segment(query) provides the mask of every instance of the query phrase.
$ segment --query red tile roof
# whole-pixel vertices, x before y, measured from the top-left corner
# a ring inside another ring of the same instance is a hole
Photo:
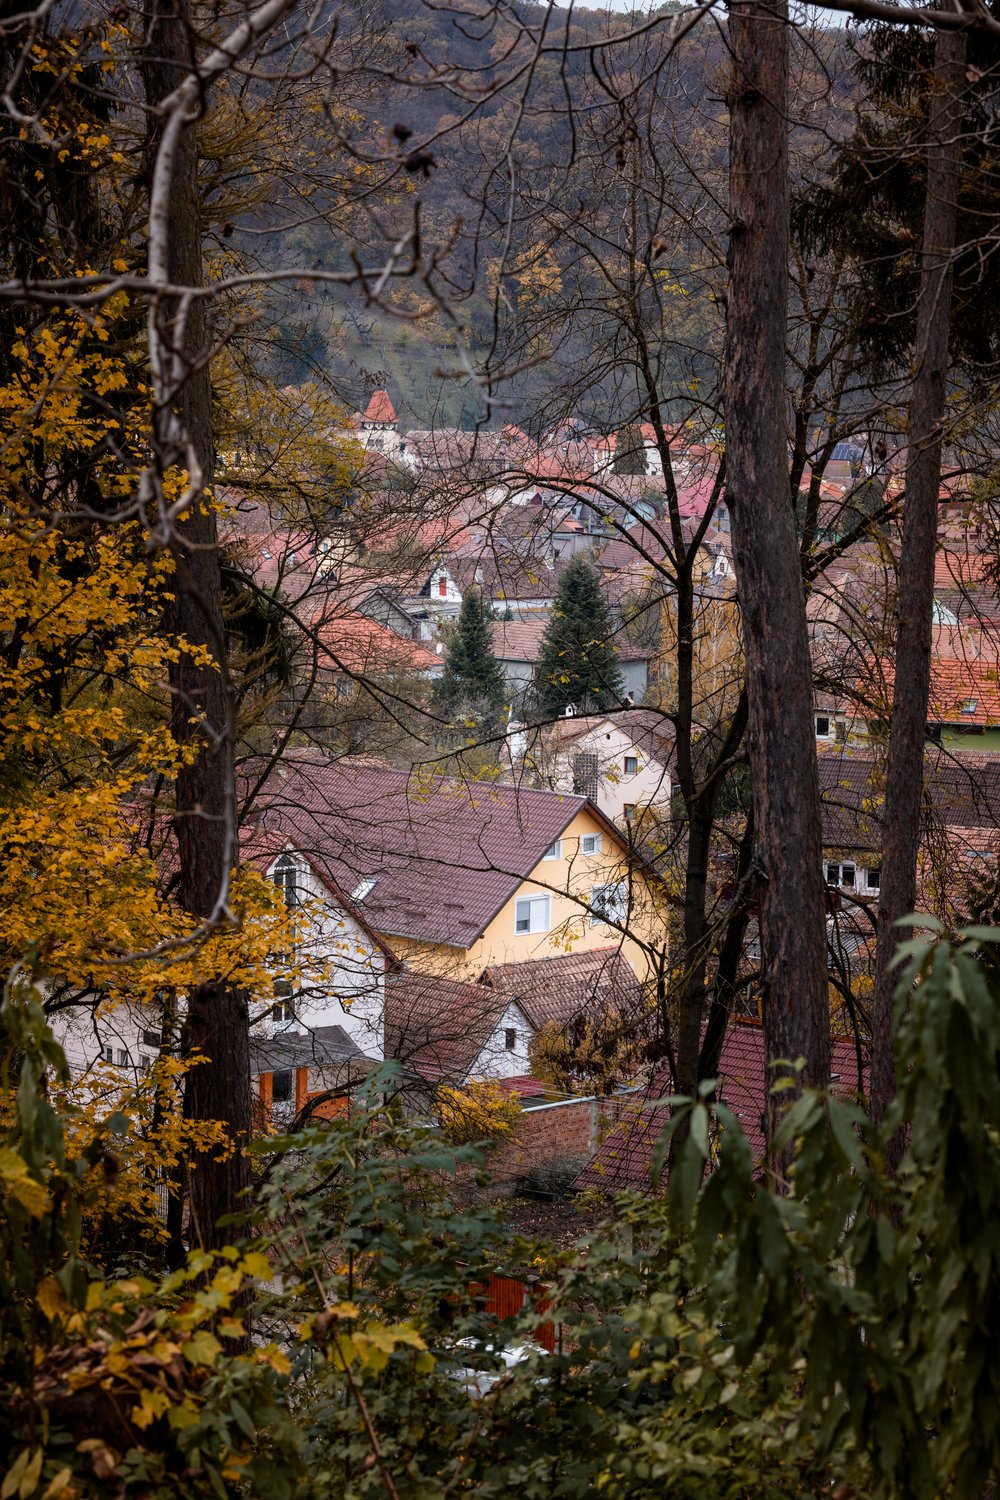
[[[350,612],[336,619],[319,619],[315,625],[317,638],[329,656],[320,653],[318,659],[319,667],[340,668],[360,676],[393,675],[409,672],[442,672],[444,658],[418,641],[410,640],[356,612]]]
[[[626,959],[616,947],[604,947],[588,952],[570,953],[541,959],[489,966],[480,977],[480,984],[510,995],[524,1004],[539,1026],[551,1021],[564,1025],[586,1010],[613,1011],[619,1014],[635,1014],[640,1004],[640,992],[637,979]]]
[[[662,1071],[634,1100],[625,1105],[621,1117],[573,1184],[577,1188],[596,1189],[610,1193],[626,1190],[653,1191],[652,1164],[654,1149],[669,1121],[669,1107],[652,1103],[671,1093],[670,1073]],[[750,1022],[732,1021],[722,1049],[719,1071],[719,1097],[740,1122],[755,1160],[762,1160],[765,1150],[763,1116],[766,1105],[766,1072],[762,1026]],[[833,1040],[831,1084],[835,1091],[848,1096],[858,1090],[856,1050],[852,1041]]]
[[[363,421],[389,424],[398,422],[398,417],[388,393],[383,389],[378,389],[373,392],[363,415]]]
[[[271,774],[261,799],[267,828],[279,832],[350,896],[367,879],[377,882],[362,899],[365,915],[380,932],[464,948],[472,945],[586,803],[585,798],[520,787],[420,776],[364,759],[330,759],[313,751],[286,754]],[[603,828],[613,829],[596,809],[591,809]]]

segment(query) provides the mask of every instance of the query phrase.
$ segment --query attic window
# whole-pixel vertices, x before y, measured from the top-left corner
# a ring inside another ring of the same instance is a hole
[[[601,853],[601,835],[598,833],[582,834],[581,843],[581,851],[583,855],[597,855]]]
[[[550,847],[546,851],[543,858],[548,860],[561,858],[562,852],[562,839],[556,839]]]
[[[625,755],[624,760],[624,775],[636,775],[638,768],[638,760],[636,756]]]
[[[378,882],[379,877],[366,877],[360,881],[350,894],[350,899],[354,902],[358,903],[363,902],[376,886]]]
[[[516,1049],[517,1035],[515,1028],[505,1028],[505,1039],[504,1045],[506,1051],[513,1051]]]
[[[975,714],[978,708],[978,699],[974,698],[963,700],[960,711],[964,715],[968,715]]]

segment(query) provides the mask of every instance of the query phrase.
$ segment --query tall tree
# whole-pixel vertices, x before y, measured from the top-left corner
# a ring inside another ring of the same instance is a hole
[[[614,460],[613,470],[616,475],[629,476],[641,476],[647,473],[646,453],[640,428],[634,424],[629,424],[618,431]]]
[[[940,31],[936,37],[927,150],[927,176],[899,570],[894,680],[886,787],[874,1005],[871,1100],[874,1117],[881,1120],[895,1091],[895,1067],[892,1049],[893,959],[899,936],[895,924],[915,907],[933,619],[934,570],[949,343],[957,205],[961,158],[961,102],[968,45],[964,31]]]
[[[595,568],[580,556],[571,560],[561,578],[550,621],[544,635],[535,677],[535,690],[538,709],[544,716],[557,717],[571,705],[581,711],[613,709],[621,705],[624,689],[610,615]]]
[[[228,671],[216,516],[202,498],[213,479],[214,451],[206,300],[165,295],[151,310],[153,348],[168,347],[169,354],[153,372],[161,379],[154,419],[158,450],[169,463],[180,443],[196,493],[185,515],[171,524],[167,538],[175,568],[169,631],[202,649],[200,655],[179,652],[171,668],[172,728],[177,741],[194,753],[176,778],[174,821],[178,856],[177,896],[181,906],[208,929],[229,919],[227,893],[238,853],[233,731],[233,691]],[[245,1149],[251,1126],[248,995],[210,974],[187,994],[187,1047],[206,1059],[191,1070],[185,1086],[185,1116],[190,1119],[223,1121],[232,1147],[230,1154],[203,1153],[190,1162],[189,1200],[194,1239],[207,1248],[231,1241],[235,1230],[217,1228],[220,1217],[246,1217],[249,1162]],[[157,267],[151,247],[150,276],[160,270],[169,286],[199,288],[204,280],[195,124],[202,82],[191,72],[195,34],[184,0],[152,0],[147,10],[143,77],[151,120],[151,239],[170,223],[162,242],[165,264]],[[189,101],[182,88],[194,76],[199,89]]]
[[[503,675],[492,647],[491,631],[492,615],[480,592],[471,588],[464,596],[458,620],[449,642],[443,675],[435,685],[433,700],[434,710],[451,720],[460,714],[473,719],[481,733],[494,733],[499,726],[507,694]]]
[[[825,1087],[829,1079],[830,1051],[821,829],[813,715],[812,679],[798,541],[788,475],[785,358],[788,293],[788,14],[786,0],[738,0],[730,5],[730,237],[727,324],[728,349],[724,385],[728,500],[744,640],[762,949],[762,998],[766,1055],[770,1061],[805,1059],[804,1082]],[[768,1104],[772,1135],[779,1103],[774,1097]]]

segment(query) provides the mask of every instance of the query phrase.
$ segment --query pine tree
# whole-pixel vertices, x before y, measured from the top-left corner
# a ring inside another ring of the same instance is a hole
[[[625,692],[609,613],[595,568],[579,556],[571,561],[562,576],[552,615],[543,638],[535,680],[536,702],[541,713],[553,717],[562,714],[569,705],[584,711],[618,708]]]
[[[647,471],[646,452],[640,428],[633,424],[624,427],[618,432],[613,470],[616,475],[631,476],[644,476]]]
[[[508,696],[501,668],[492,648],[491,636],[492,614],[478,591],[471,590],[464,595],[459,617],[450,642],[443,675],[435,685],[433,700],[435,710],[443,717],[453,721],[462,717],[473,720],[479,733],[493,733],[500,727],[504,707]]]

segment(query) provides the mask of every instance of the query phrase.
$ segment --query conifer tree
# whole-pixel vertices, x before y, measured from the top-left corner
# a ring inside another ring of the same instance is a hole
[[[582,711],[618,708],[625,693],[611,620],[595,568],[579,556],[569,563],[561,579],[552,615],[543,638],[535,679],[537,707],[544,715],[555,717],[571,705]]]
[[[491,634],[492,614],[478,591],[470,590],[465,594],[457,623],[450,642],[443,675],[436,684],[433,697],[434,708],[443,717],[452,720],[463,716],[473,720],[481,733],[490,733],[499,728],[507,695],[504,679],[492,647]]]

